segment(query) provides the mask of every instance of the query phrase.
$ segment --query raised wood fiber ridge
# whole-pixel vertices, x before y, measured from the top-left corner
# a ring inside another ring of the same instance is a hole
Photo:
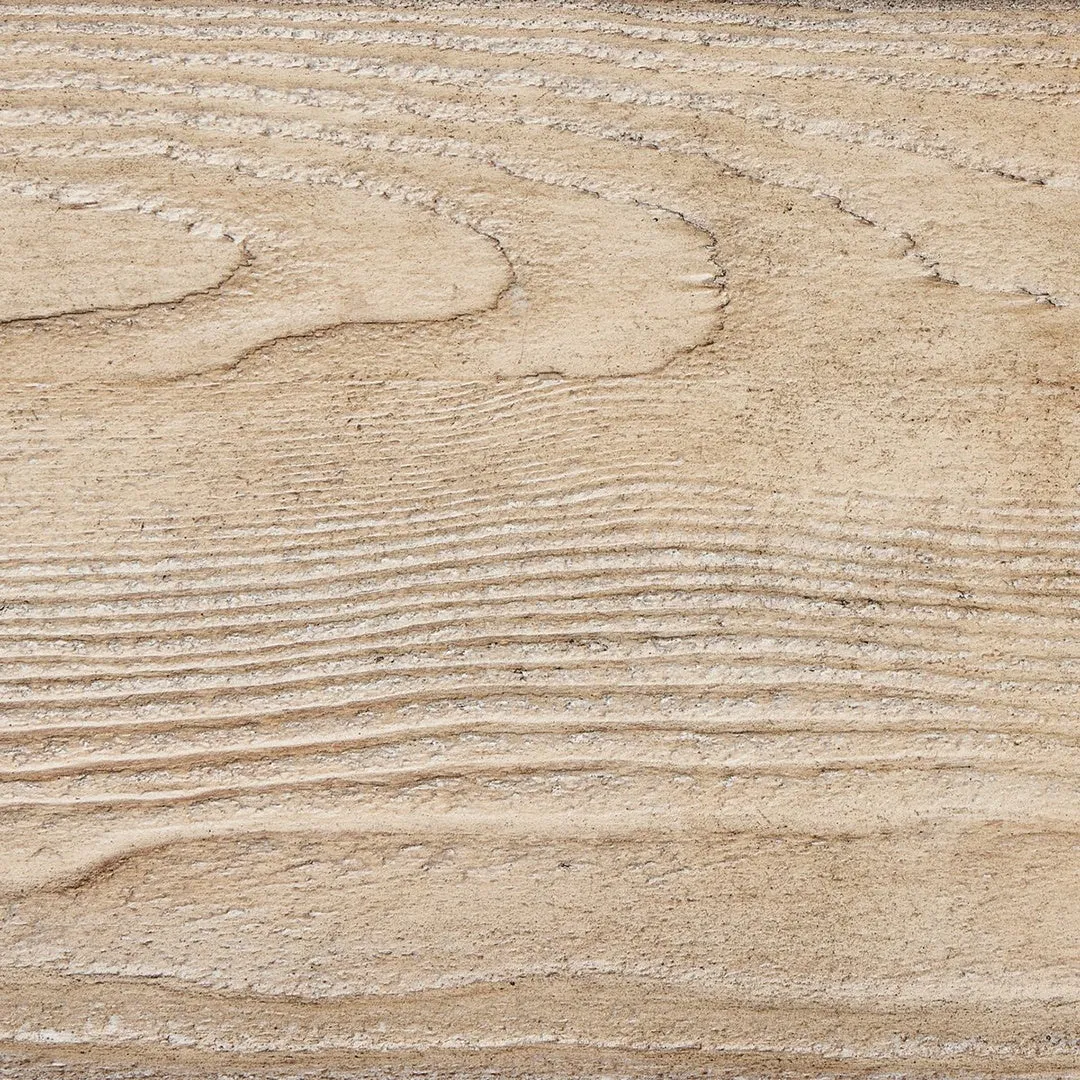
[[[1080,1075],[1080,10],[1070,4],[327,2],[5,2],[0,10],[0,996],[0,1079],[290,1077],[1075,1077]]]

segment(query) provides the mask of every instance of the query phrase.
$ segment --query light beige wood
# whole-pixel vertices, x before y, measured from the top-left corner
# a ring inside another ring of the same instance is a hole
[[[996,7],[715,3],[111,3],[6,3],[0,13],[0,854],[0,1076],[9,1077],[619,1076],[1075,1076],[1080,1070],[1080,623],[1080,359],[1080,11],[1064,5]]]

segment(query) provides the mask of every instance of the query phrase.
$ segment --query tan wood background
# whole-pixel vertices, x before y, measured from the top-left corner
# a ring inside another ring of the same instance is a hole
[[[0,1077],[492,1076],[1068,1076],[1080,1071],[1079,725],[1080,13],[1068,5],[958,6],[702,3],[14,3],[0,18]]]

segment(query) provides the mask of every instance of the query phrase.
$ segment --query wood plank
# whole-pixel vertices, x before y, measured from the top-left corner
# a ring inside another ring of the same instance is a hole
[[[103,2],[5,4],[0,26],[0,824],[0,1075],[7,1077],[1076,1076],[1080,1071],[1080,587],[1078,368],[1080,277],[1080,12],[1071,4],[589,3]]]

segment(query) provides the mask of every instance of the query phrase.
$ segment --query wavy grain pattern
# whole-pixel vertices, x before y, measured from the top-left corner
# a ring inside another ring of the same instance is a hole
[[[995,7],[727,3],[185,2],[6,3],[0,17],[0,763],[0,1075],[5,1077],[594,1076],[1077,1076],[1080,1047],[1080,436],[1076,342],[1080,339],[1080,15],[1071,4]]]

